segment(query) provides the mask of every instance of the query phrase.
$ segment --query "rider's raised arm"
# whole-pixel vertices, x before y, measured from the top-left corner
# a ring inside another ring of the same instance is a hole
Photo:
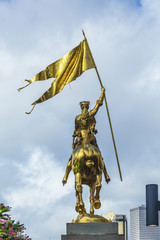
[[[99,107],[103,105],[103,101],[105,93],[105,88],[100,89],[102,90],[102,92],[100,98],[96,100],[96,105],[95,106],[89,113],[90,117],[91,115],[94,116],[95,116],[99,108]]]

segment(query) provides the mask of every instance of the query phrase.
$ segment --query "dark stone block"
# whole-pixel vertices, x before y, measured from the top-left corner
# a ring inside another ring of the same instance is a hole
[[[61,236],[61,240],[124,240],[124,235],[112,234],[100,235],[102,234],[98,235],[97,234],[95,235],[89,235],[85,234],[82,234],[78,235],[63,235]]]
[[[106,234],[110,233],[114,234],[118,234],[118,223],[114,222],[116,223],[105,222],[107,223],[67,223],[67,234]]]
[[[124,240],[125,238],[123,233],[123,235],[119,235],[118,232],[118,223],[114,222],[108,223],[110,222],[105,222],[107,223],[67,223],[67,234],[61,236],[61,240]]]

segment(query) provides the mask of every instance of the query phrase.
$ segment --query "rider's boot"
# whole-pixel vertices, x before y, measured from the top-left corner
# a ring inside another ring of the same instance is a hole
[[[63,185],[65,185],[67,181],[69,174],[72,169],[72,154],[68,162],[66,169],[65,174],[62,181]]]
[[[110,178],[107,172],[107,170],[105,165],[104,163],[104,167],[103,171],[105,178],[105,180],[108,184],[110,182]]]

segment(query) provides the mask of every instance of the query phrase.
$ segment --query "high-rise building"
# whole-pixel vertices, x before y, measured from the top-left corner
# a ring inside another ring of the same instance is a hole
[[[119,234],[124,234],[125,236],[125,240],[129,239],[128,238],[128,234],[127,223],[127,219],[126,215],[118,214],[117,213],[114,217],[113,221],[116,222],[118,222],[118,228]]]
[[[146,226],[146,207],[143,205],[132,209],[130,209],[130,240],[160,240],[160,226],[154,227],[150,227]],[[160,222],[160,213],[159,215],[159,224]]]
[[[110,221],[113,222],[118,222],[118,233],[120,234],[124,234],[124,239],[127,240],[128,238],[127,220],[127,219],[126,215],[118,214],[115,215],[114,212],[110,211],[111,212],[107,212],[107,214],[105,214],[101,215]]]

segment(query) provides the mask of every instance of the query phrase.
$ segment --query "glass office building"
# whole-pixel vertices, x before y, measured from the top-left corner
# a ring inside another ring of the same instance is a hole
[[[132,209],[130,209],[130,240],[160,240],[160,226],[156,227],[147,227],[146,224],[146,207],[143,205]],[[160,221],[160,213],[159,215],[159,223]]]

